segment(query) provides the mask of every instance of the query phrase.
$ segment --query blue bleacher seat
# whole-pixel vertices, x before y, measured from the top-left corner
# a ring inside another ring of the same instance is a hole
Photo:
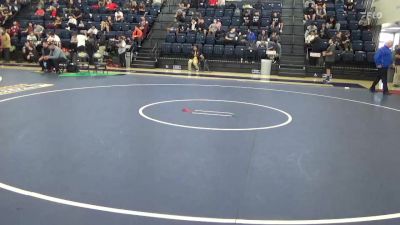
[[[226,57],[230,57],[234,55],[234,49],[235,49],[233,45],[226,45],[224,49],[224,56]]]
[[[172,43],[171,50],[172,53],[177,54],[181,53],[182,51],[182,44],[180,43]]]
[[[233,17],[231,21],[231,26],[240,26],[242,23],[241,18],[239,17]]]
[[[232,17],[233,15],[233,9],[225,9],[224,12],[224,16],[227,17]]]
[[[204,44],[205,42],[205,35],[202,33],[197,33],[196,36],[196,43],[199,44]]]
[[[354,53],[352,52],[344,52],[341,54],[343,62],[348,63],[352,63],[354,58]]]
[[[188,33],[186,36],[186,42],[189,43],[194,44],[196,41],[196,33]]]
[[[374,43],[371,41],[365,41],[364,44],[364,51],[369,52],[374,52],[376,49],[375,43]]]
[[[224,53],[224,45],[214,45],[213,54],[214,56],[219,57],[223,55]]]
[[[353,21],[349,21],[348,26],[349,30],[358,30],[358,21],[352,20]]]
[[[164,54],[170,54],[171,52],[171,48],[172,44],[167,42],[163,43],[162,42],[161,48],[161,52]]]
[[[347,20],[349,21],[353,21],[357,20],[357,13],[350,11],[348,12],[347,13]]]
[[[215,42],[215,37],[211,35],[208,35],[206,38],[206,39],[205,43],[211,45],[213,45]]]
[[[245,46],[236,46],[235,49],[235,56],[238,58],[244,58]]]
[[[351,33],[351,38],[353,41],[356,40],[360,40],[361,38],[361,31],[359,30],[352,30]]]
[[[229,17],[225,17],[221,19],[221,24],[224,26],[230,26],[231,24],[231,18]]]
[[[214,16],[215,12],[215,8],[207,8],[206,11],[205,15],[208,16]]]
[[[340,23],[340,30],[347,30],[348,28],[348,22],[346,20],[342,20],[337,22]]]
[[[352,46],[354,51],[363,51],[363,42],[360,40],[356,40],[352,42]]]
[[[213,52],[213,45],[207,44],[206,43],[203,47],[202,51],[205,56],[207,57],[212,56]]]
[[[367,62],[370,63],[374,63],[374,58],[375,52],[367,52]]]
[[[182,44],[182,52],[185,56],[189,56],[192,52],[193,46],[192,48],[192,44],[186,43],[184,44]]]
[[[220,18],[224,16],[224,9],[222,8],[218,8],[217,10],[216,8],[214,15],[215,17],[219,17]]]
[[[372,32],[370,31],[363,31],[362,34],[362,40],[365,41],[372,41]]]
[[[186,34],[182,33],[180,33],[176,35],[176,42],[179,43],[185,43],[186,41]]]
[[[176,41],[176,35],[173,33],[168,33],[166,37],[166,42],[173,43]]]
[[[365,62],[366,60],[366,52],[362,51],[356,51],[354,57],[354,61],[357,62]]]

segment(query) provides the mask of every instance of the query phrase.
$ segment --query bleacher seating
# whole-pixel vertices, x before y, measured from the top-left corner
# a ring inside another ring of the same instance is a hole
[[[332,0],[326,0],[325,6],[326,6],[327,17],[334,17],[340,25],[340,31],[344,33],[350,32],[350,38],[352,49],[352,51],[338,51],[336,60],[339,64],[342,62],[349,65],[356,63],[373,63],[373,56],[376,49],[376,45],[373,41],[373,33],[369,30],[363,29],[359,25],[359,20],[366,14],[366,10],[363,5],[361,0],[355,0],[357,6],[352,10],[346,10],[344,0],[341,4]],[[315,21],[319,30],[323,22],[325,24],[325,20],[309,20],[305,22],[305,29]],[[335,29],[329,29],[327,33],[329,38],[335,37],[338,31]],[[328,47],[326,44],[328,40],[323,40],[322,43],[321,49],[325,49]],[[340,43],[340,39],[337,39]]]
[[[190,23],[193,17],[197,15],[204,19],[205,27],[208,28],[213,22],[215,18],[221,21],[221,30],[227,32],[232,28],[236,28],[238,33],[246,33],[248,29],[251,29],[257,36],[261,30],[266,30],[271,35],[271,19],[274,12],[281,14],[282,10],[282,5],[281,0],[275,0],[273,1],[263,2],[260,7],[251,9],[252,12],[258,11],[260,14],[259,26],[244,25],[243,16],[244,9],[242,3],[236,3],[232,5],[227,2],[225,6],[221,6],[211,7],[206,4],[203,6],[197,6],[191,5],[191,9],[187,10],[185,21],[185,25]],[[161,48],[161,54],[165,56],[171,55],[178,56],[183,56],[177,48],[184,45],[184,49],[188,48],[189,44],[198,46],[198,47],[207,58],[212,58],[219,59],[223,58],[228,59],[242,59],[245,55],[245,50],[246,46],[243,46],[238,43],[234,45],[226,43],[225,44],[223,39],[216,38],[215,35],[206,34],[202,31],[188,31],[177,33],[174,31],[166,34],[165,41]],[[266,48],[261,48],[258,50],[253,50],[260,53],[256,55],[258,59],[266,57]],[[240,11],[240,14],[235,14],[237,7]]]

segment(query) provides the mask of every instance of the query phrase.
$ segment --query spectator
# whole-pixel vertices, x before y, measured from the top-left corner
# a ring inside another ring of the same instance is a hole
[[[237,45],[246,46],[248,44],[247,35],[248,34],[240,32],[238,33],[237,42],[236,41]]]
[[[93,25],[92,25],[90,29],[88,29],[87,34],[89,35],[94,34],[92,35],[96,36],[98,32],[97,28]]]
[[[311,52],[314,53],[322,53],[323,49],[321,49],[322,43],[323,45],[323,40],[320,38],[318,34],[315,34],[313,39],[310,41],[311,47]],[[314,66],[319,65],[320,63],[320,56],[318,57],[310,57],[310,64]]]
[[[189,27],[189,31],[197,31],[198,27],[197,29],[197,23],[195,19],[192,19],[190,24]]]
[[[61,17],[57,16],[53,23],[53,27],[56,29],[61,29],[62,25],[62,21]]]
[[[88,55],[89,59],[89,63],[92,64],[93,64],[93,56],[96,52],[98,49],[98,45],[96,36],[93,34],[88,34],[87,40],[86,43],[86,51]]]
[[[345,0],[344,4],[344,8],[348,11],[353,11],[355,10],[355,6],[356,2],[353,0]]]
[[[21,31],[21,34],[28,34],[34,31],[34,26],[32,22],[29,22],[27,28],[26,26],[25,30]]]
[[[27,41],[31,41],[36,47],[38,44],[38,39],[37,37],[33,32],[32,30],[27,36]]]
[[[146,7],[144,3],[142,1],[140,4],[139,2],[138,11],[139,15],[143,15],[142,16],[146,14]]]
[[[32,42],[34,41],[28,40],[25,44],[22,50],[25,61],[26,59],[29,62],[36,62],[37,56],[36,45]]]
[[[73,17],[76,21],[77,26],[78,25],[78,23],[79,25],[82,20],[83,15],[82,14],[81,10],[79,8],[75,8],[73,13]]]
[[[328,18],[326,22],[326,28],[329,29],[336,29],[338,32],[340,29],[340,23],[337,23],[336,19],[334,19],[336,18],[332,16]]]
[[[110,32],[112,24],[112,21],[109,20],[112,20],[111,17],[107,17],[107,19],[103,20],[100,25],[100,30],[103,32],[108,32],[106,33]]]
[[[243,17],[243,25],[246,26],[250,26],[252,21],[251,15],[251,11],[248,9],[246,10],[244,10]]]
[[[118,55],[121,68],[122,67],[126,67],[126,57],[125,59],[126,51],[126,45],[125,38],[124,36],[120,36],[118,40],[118,45],[117,43],[118,51]]]
[[[141,29],[143,33],[143,37],[146,37],[147,35],[147,33],[149,29],[149,24],[145,17],[143,15],[141,18],[141,21],[139,22],[140,28]]]
[[[248,29],[247,38],[248,44],[252,47],[254,46],[257,40],[257,37],[255,33],[250,29]]]
[[[236,41],[238,38],[236,31],[236,28],[231,28],[229,32],[225,35],[225,44],[229,44],[233,45],[236,44]]]
[[[266,31],[267,30],[263,30],[262,29],[261,34],[258,35],[258,42],[257,40],[256,45],[257,49],[259,47],[267,47],[268,43],[268,35]]]
[[[71,15],[70,17],[69,15],[69,19],[67,23],[70,30],[74,30],[77,29],[78,22],[77,21],[75,17]]]
[[[193,49],[189,60],[188,61],[188,70],[191,71],[192,69],[192,64],[195,68],[197,73],[198,70],[199,72],[199,58],[200,56],[197,46],[193,46]]]
[[[326,79],[325,81],[329,82],[332,78],[331,70],[334,63],[335,63],[336,51],[336,44],[335,44],[333,39],[330,39],[329,42],[329,46],[325,52],[324,50],[322,54],[325,58],[325,63],[326,75]]]
[[[395,72],[393,80],[393,86],[396,87],[400,87],[400,47],[398,44],[395,49],[395,54],[394,58],[395,62]]]
[[[114,18],[116,23],[117,22],[123,22],[124,20],[124,15],[122,11],[121,10],[117,10],[115,13]]]
[[[0,47],[0,51],[2,54],[3,59],[5,62],[9,62],[10,58],[10,57],[11,39],[9,35],[3,27],[0,31],[1,36]]]
[[[324,6],[318,5],[317,4],[316,14],[316,18],[319,19],[326,19],[327,15],[326,8],[322,7]]]
[[[67,59],[63,51],[53,43],[50,43],[49,45],[50,53],[47,57],[46,55],[43,60],[45,61],[47,65],[47,69],[50,71],[54,71],[52,70],[54,69],[56,73],[60,73],[59,67],[60,63],[63,63],[67,61]]]
[[[44,17],[45,13],[45,10],[42,8],[40,7],[36,10],[35,15],[40,17]]]
[[[363,30],[370,30],[371,28],[371,23],[372,25],[371,18],[369,15],[363,15],[360,19],[358,24],[359,24],[360,29]]]
[[[115,3],[111,1],[113,0],[107,0],[105,7],[108,11],[113,12],[118,8],[118,5]]]
[[[134,30],[132,34],[132,39],[138,47],[141,47],[141,43],[143,38],[143,33],[139,26],[137,25],[136,25]]]
[[[61,47],[61,40],[58,35],[57,36],[54,32],[50,32],[48,35],[47,41],[48,43],[56,45],[57,47]]]
[[[80,52],[84,52],[85,50],[86,43],[87,39],[86,33],[79,33],[77,36],[77,51]]]
[[[324,23],[322,23],[321,28],[318,32],[320,37],[323,39],[328,39],[329,37],[328,30],[326,28],[326,24]]]
[[[353,50],[352,48],[350,35],[351,35],[349,31],[345,32],[341,32],[340,41],[340,47],[342,50],[352,52]]]
[[[309,3],[308,7],[304,10],[304,18],[306,21],[311,20],[315,20],[316,16],[316,11],[314,7],[314,4],[313,3]]]
[[[258,11],[256,11],[253,16],[252,21],[252,26],[255,26],[260,27],[260,12]]]
[[[185,14],[183,10],[182,9],[178,9],[176,12],[175,16],[176,22],[183,23],[185,22]]]
[[[220,28],[220,27],[217,22],[217,19],[215,19],[214,18],[213,23],[211,23],[208,29],[209,31],[209,33],[215,34]]]
[[[205,35],[207,32],[206,25],[204,20],[203,18],[199,18],[197,24],[197,28],[199,32],[203,32]]]
[[[19,23],[16,21],[14,21],[12,27],[11,25],[10,31],[9,33],[11,37],[15,37],[13,36],[19,37],[21,31]]]
[[[280,15],[276,12],[275,11],[272,15],[271,21],[271,25],[272,29],[277,31],[278,32],[282,33],[283,31],[283,25],[284,25]]]
[[[219,0],[208,0],[209,7],[210,6],[216,6],[217,5],[217,1]]]
[[[72,51],[73,52],[77,52],[77,43],[78,45],[77,33],[75,32],[73,32],[71,36],[70,44],[70,48]]]

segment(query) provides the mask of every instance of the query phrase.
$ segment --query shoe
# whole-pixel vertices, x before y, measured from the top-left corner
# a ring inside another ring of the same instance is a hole
[[[383,92],[383,95],[387,95],[387,96],[392,94],[389,92]]]
[[[368,90],[372,93],[375,93],[377,91],[375,89],[371,88]]]

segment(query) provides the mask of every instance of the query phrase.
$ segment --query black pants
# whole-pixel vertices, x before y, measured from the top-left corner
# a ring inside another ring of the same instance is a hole
[[[10,49],[8,48],[3,48],[2,51],[3,60],[7,62],[10,60]]]
[[[57,73],[59,71],[59,67],[60,63],[65,63],[66,61],[66,59],[62,58],[58,58],[56,59],[51,59],[44,61],[44,60],[40,62],[40,64],[43,70],[49,70],[55,69]],[[45,65],[46,63],[46,67]]]
[[[370,88],[371,91],[375,91],[375,86],[380,82],[378,81],[382,80],[383,86],[383,91],[384,93],[388,93],[389,92],[388,88],[387,79],[388,68],[378,68],[378,72],[377,76],[375,80]]]
[[[125,54],[127,53],[123,52],[125,53],[119,54],[119,60],[121,67],[126,67],[126,61]]]

